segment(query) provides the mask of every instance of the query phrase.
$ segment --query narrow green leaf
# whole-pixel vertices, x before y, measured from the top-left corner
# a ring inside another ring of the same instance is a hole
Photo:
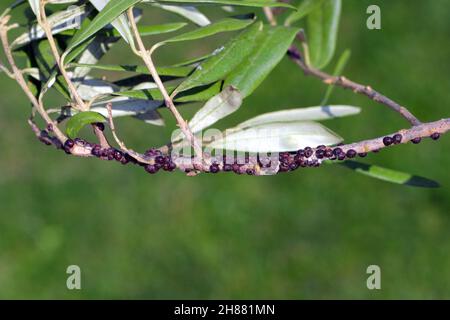
[[[151,89],[129,90],[113,92],[111,95],[118,96],[122,96],[134,99],[143,100],[164,100],[163,96],[158,88],[153,88]],[[172,87],[167,86],[166,89],[169,90],[174,88]]]
[[[115,19],[111,22],[112,25],[115,29],[125,41],[134,47],[134,38],[130,27],[128,22],[128,18],[125,14],[121,14]],[[104,9],[109,2],[118,2],[114,0],[89,0],[92,5],[100,12]]]
[[[220,92],[222,86],[222,82],[217,82],[211,85],[198,87],[185,91],[178,95],[174,100],[175,102],[180,103],[197,102],[206,101]],[[120,91],[115,92],[110,95],[129,97],[133,99],[146,100],[154,100],[163,101],[164,99],[159,89],[155,88],[150,89],[140,89]],[[170,85],[165,87],[170,94],[176,88]]]
[[[123,0],[119,1],[110,1],[103,9],[95,18],[92,22],[85,27],[80,29],[73,38],[71,43],[67,51],[71,50],[75,47],[89,38],[97,32],[113,21],[129,8],[141,1],[142,0]]]
[[[190,41],[200,39],[224,32],[228,32],[240,30],[245,28],[254,22],[254,20],[246,20],[231,18],[226,18],[224,19],[204,27],[200,28],[194,30],[177,36],[163,41],[159,45],[170,43],[185,41]]]
[[[171,23],[155,25],[142,26],[138,26],[138,31],[141,36],[149,36],[156,35],[173,32],[178,30],[181,29],[187,25],[188,24],[183,22],[179,22],[177,23]],[[113,34],[114,35],[116,36],[120,34],[115,30],[114,29]]]
[[[150,74],[146,66],[128,65],[117,65],[95,64],[89,64],[71,63],[68,68],[77,67],[84,67],[93,69],[106,71],[127,72],[131,72],[141,74]],[[158,67],[157,69],[159,76],[180,77],[185,77],[192,73],[195,68],[193,67]]]
[[[95,39],[95,37],[93,37],[89,39],[81,44],[77,46],[69,52],[70,51],[66,51],[66,54],[68,55],[64,55],[64,61],[65,63],[69,63],[73,61],[83,53]]]
[[[297,11],[293,11],[286,19],[285,21],[285,25],[289,26],[305,17],[322,4],[323,0],[303,0],[298,7]]]
[[[220,93],[222,86],[222,80],[207,86],[198,87],[185,91],[181,93],[175,98],[175,102],[181,103],[196,102],[200,102],[205,101]]]
[[[50,25],[53,35],[60,34],[66,32],[73,32],[73,30],[80,27],[80,23],[89,15],[92,10],[93,9],[85,5],[79,6],[72,6],[68,9],[56,12],[48,17],[48,24]],[[45,32],[37,22],[30,26],[28,30],[16,38],[10,46],[14,50],[24,46],[33,41],[36,41],[45,38]]]
[[[315,68],[320,69],[324,68],[331,60],[334,54],[335,50],[341,11],[341,0],[324,0],[322,5],[311,12],[308,16],[308,33],[311,63]]]
[[[252,40],[255,44],[254,49],[228,77],[225,82],[225,86],[231,85],[239,89],[243,97],[249,96],[262,82],[282,59],[286,54],[289,47],[297,34],[298,30],[294,28],[265,26],[262,32],[256,38]]]
[[[90,37],[90,38],[78,45],[70,45],[68,46],[73,48],[65,51],[62,56],[64,63],[69,63],[73,61],[86,50],[87,50],[89,46],[95,39],[95,37]],[[80,29],[77,33],[84,29],[88,28],[88,26],[92,23],[92,19],[88,16],[87,16],[82,23]],[[71,41],[73,44],[73,37]]]
[[[147,36],[159,35],[176,31],[186,26],[188,24],[180,21],[176,23],[169,23],[165,24],[153,25],[138,26],[138,31],[140,35],[144,37]],[[120,37],[121,35],[117,30],[113,29],[114,30],[105,30],[105,32],[99,31],[100,34],[104,34],[113,37]],[[72,30],[66,30],[59,33],[62,35],[69,36],[71,37],[75,35],[76,31]]]
[[[90,111],[82,112],[75,115],[70,118],[67,123],[66,128],[66,132],[68,136],[72,139],[76,138],[79,131],[85,126],[93,123],[104,122],[105,118],[100,114],[96,112]]]
[[[229,115],[239,109],[242,103],[242,97],[240,93],[236,88],[229,86],[217,95],[211,98],[194,116],[189,122],[189,126],[194,133],[199,132],[213,124]]]
[[[279,2],[276,0],[145,0],[142,2],[155,3],[161,3],[172,4],[176,3],[190,5],[229,5],[240,6],[261,7],[277,7],[296,8],[291,5],[285,3]]]
[[[216,53],[197,67],[196,71],[177,88],[177,92],[181,92],[194,87],[203,85],[223,79],[233,70],[252,52],[256,42],[254,40],[262,30],[262,23],[259,22],[252,25],[223,47],[216,51]]]
[[[404,185],[417,187],[432,188],[437,188],[441,185],[437,182],[423,177],[417,176],[407,173],[385,168],[379,166],[366,164],[353,161],[346,161],[339,164],[358,173],[363,174],[367,176],[392,183]]]
[[[188,66],[197,65],[201,63],[215,55],[214,51],[213,53],[209,53],[209,54],[198,57],[184,61],[178,63],[173,65],[173,66],[177,67],[182,66]]]
[[[45,79],[40,79],[46,81],[54,79],[53,87],[66,99],[70,100],[70,94],[68,89],[64,81],[58,77],[56,77],[58,68],[56,68],[54,58],[50,50],[50,46],[48,41],[40,41],[39,43],[33,42],[31,47],[33,52],[36,63],[40,73],[44,76]]]
[[[201,12],[195,7],[191,6],[174,5],[152,4],[154,6],[161,9],[169,12],[174,13],[192,22],[197,25],[202,27],[210,24],[211,22],[208,17]]]

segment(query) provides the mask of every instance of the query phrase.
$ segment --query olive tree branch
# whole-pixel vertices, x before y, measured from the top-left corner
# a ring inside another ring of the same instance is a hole
[[[289,50],[288,54],[292,61],[294,61],[304,72],[307,75],[313,76],[322,80],[326,85],[336,85],[344,88],[345,89],[349,89],[356,93],[364,95],[370,99],[381,104],[385,105],[401,115],[404,118],[413,126],[419,125],[421,123],[406,107],[402,106],[396,102],[380,93],[369,86],[365,86],[350,80],[343,76],[333,76],[309,66],[302,57],[297,47],[293,46]]]
[[[289,162],[296,163],[295,169],[290,169],[290,171],[300,168],[314,167],[318,167],[325,161],[330,161],[334,163],[359,156],[364,157],[370,152],[376,152],[389,147],[412,142],[415,144],[419,143],[422,139],[432,137],[435,141],[442,135],[450,131],[450,118],[434,121],[436,122],[425,123],[406,129],[401,130],[385,136],[353,143],[332,147],[322,147],[310,148],[311,154],[308,156],[297,157],[303,149],[294,154],[288,153],[282,153],[287,156]],[[266,169],[260,166],[260,163],[254,159],[244,164],[239,165],[231,170],[225,170],[225,166],[230,164],[224,162],[224,156],[219,156],[211,157],[201,163],[197,163],[193,162],[191,157],[182,156],[172,157],[172,160],[178,169],[191,175],[196,172],[212,172],[211,168],[214,166],[220,171],[233,171],[239,174],[264,175]],[[75,142],[71,152],[75,156],[87,157],[92,156],[92,151],[95,145],[88,143],[83,143]],[[155,164],[157,156],[150,156],[136,153],[130,149],[128,155],[137,160],[135,164],[143,166]],[[324,156],[319,157],[317,152],[319,149],[323,151],[327,151],[334,155],[330,157]],[[386,138],[388,138],[398,136],[401,138],[394,143],[386,144]],[[162,149],[166,157],[170,157],[169,149]],[[41,137],[37,134],[38,138],[42,141]]]
[[[108,112],[108,120],[109,124],[113,137],[120,148],[123,152],[125,152],[141,163],[148,164],[149,162],[145,157],[144,155],[141,155],[133,150],[127,148],[127,147],[123,141],[119,139],[115,126],[113,118],[112,109],[112,103],[107,103],[106,107]]]
[[[191,144],[194,149],[195,155],[199,160],[203,159],[203,154],[202,149],[199,143],[189,127],[188,123],[183,118],[177,109],[172,99],[166,89],[158,73],[151,57],[147,50],[139,33],[134,16],[133,11],[133,6],[128,11],[128,16],[132,30],[138,45],[140,52],[137,53],[143,60],[145,64],[150,72],[155,82],[162,94],[164,98],[166,107],[171,111],[175,118],[179,126],[183,133]]]
[[[39,14],[37,14],[37,19],[39,24],[45,32],[47,39],[49,43],[52,54],[54,57],[57,65],[68,86],[74,100],[75,100],[77,109],[84,111],[88,111],[88,107],[78,93],[65,68],[63,61],[59,52],[54,38],[52,32],[52,28],[48,22],[47,17],[45,11],[45,0],[40,0],[40,7]]]
[[[9,43],[7,34],[9,30],[15,27],[15,25],[8,26],[7,23],[9,22],[10,16],[4,16],[0,21],[0,36],[5,55],[12,70],[12,72],[16,81],[22,89],[34,107],[38,112],[47,124],[52,126],[55,134],[59,140],[63,143],[67,139],[66,137],[55,124],[54,122],[47,113],[44,108],[39,102],[33,94],[28,87],[21,70],[17,66],[14,59]]]
[[[442,135],[450,131],[450,118],[433,122],[420,124],[411,128],[401,130],[387,136],[392,138],[396,135],[401,135],[401,141],[388,145],[385,144],[385,136],[349,144],[342,145],[337,147],[329,147],[324,150],[339,150],[340,154],[345,156],[340,159],[336,159],[318,158],[316,153],[319,148],[311,148],[312,152],[312,156],[305,160],[314,165],[307,165],[307,167],[314,167],[318,166],[325,160],[341,160],[350,159],[359,154],[361,157],[365,157],[369,152],[376,152],[388,147],[412,142],[416,144],[420,142],[423,138],[433,137],[433,139],[437,139]],[[184,171],[193,170],[194,168],[187,158],[181,158],[174,160],[179,169]],[[251,169],[253,174],[258,175],[262,174],[262,170],[258,163],[249,163],[242,166],[241,169],[244,173]],[[221,170],[223,170],[224,163],[222,158],[211,159],[219,164]],[[211,168],[203,166],[201,171],[209,172]],[[295,161],[295,155],[290,155],[291,161]]]
[[[308,61],[308,48],[306,38],[301,30],[298,37],[305,50],[305,59],[295,45],[291,46],[288,52],[289,57],[303,70],[305,74],[321,79],[326,85],[336,85],[351,90],[356,93],[364,95],[370,99],[381,104],[385,105],[401,115],[403,117],[413,126],[421,124],[421,122],[405,107],[376,91],[369,86],[365,86],[350,80],[342,76],[333,76],[312,67]],[[274,18],[273,17],[273,13],[271,8],[265,7],[264,12],[268,21],[273,25]]]

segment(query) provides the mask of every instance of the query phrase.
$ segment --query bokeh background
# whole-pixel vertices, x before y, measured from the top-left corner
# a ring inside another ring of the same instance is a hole
[[[271,177],[252,177],[229,175],[186,177],[180,173],[150,176],[137,167],[122,167],[115,163],[73,158],[37,143],[26,122],[29,107],[26,99],[15,83],[3,75],[0,82],[0,298],[159,298],[206,299],[251,298],[261,299],[350,298],[450,298],[450,203],[449,140],[446,135],[438,143],[427,141],[418,146],[404,145],[371,156],[363,161],[410,172],[438,180],[443,186],[439,189],[423,189],[394,185],[364,177],[336,165]],[[352,49],[352,57],[345,73],[350,78],[370,85],[406,105],[425,122],[449,116],[450,96],[450,2],[446,0],[421,1],[393,0],[388,1],[344,0],[338,54],[347,48]],[[286,58],[237,113],[218,124],[223,129],[257,114],[279,109],[317,105],[323,96],[325,88],[318,80],[306,77]],[[360,116],[330,121],[326,124],[350,141],[379,136],[407,125],[399,116],[386,108],[346,91],[337,88],[330,103],[361,106],[364,112]],[[117,123],[121,134],[133,148],[140,150],[164,143],[175,125],[168,113],[164,113],[168,128],[151,127],[131,119],[121,119]],[[210,52],[225,40],[220,37],[164,49],[156,60],[161,65]],[[69,291],[66,287],[66,267],[73,263],[82,268],[82,291]],[[366,28],[366,7],[377,3],[382,9],[382,31],[371,31]],[[382,267],[382,290],[369,291],[366,287],[366,267],[373,263]],[[117,45],[105,58],[104,63],[132,63],[133,57],[124,45]],[[145,15],[145,23],[157,23],[183,19],[159,11]],[[195,112],[197,106],[186,106],[181,110],[187,118]]]

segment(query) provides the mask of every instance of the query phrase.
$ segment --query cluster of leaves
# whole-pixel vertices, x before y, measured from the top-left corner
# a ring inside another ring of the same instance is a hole
[[[48,0],[46,7],[49,25],[62,53],[64,66],[70,73],[71,79],[81,97],[91,107],[89,112],[81,112],[70,104],[72,97],[49,49],[49,43],[44,31],[33,15],[28,15],[29,24],[24,32],[11,43],[16,55],[27,55],[28,67],[23,71],[28,75],[33,92],[41,98],[50,90],[56,90],[67,100],[67,108],[48,112],[58,112],[61,119],[71,118],[66,122],[66,131],[69,137],[75,137],[83,126],[90,123],[104,121],[108,114],[106,104],[112,103],[112,117],[131,116],[152,125],[164,125],[164,121],[158,109],[164,106],[164,99],[153,80],[148,69],[143,65],[108,65],[100,63],[101,58],[120,40],[125,41],[135,53],[136,45],[126,12],[130,8],[136,6],[134,14],[138,22],[144,10],[152,9],[169,11],[178,14],[183,21],[156,25],[138,25],[138,31],[141,37],[150,37],[156,35],[167,35],[166,39],[152,45],[150,54],[163,46],[207,38],[222,33],[231,33],[229,40],[210,54],[156,69],[163,78],[165,86],[177,104],[204,102],[203,106],[188,123],[194,133],[200,132],[239,109],[244,98],[250,96],[283,58],[302,26],[307,30],[309,47],[305,53],[307,63],[317,69],[325,68],[331,62],[335,52],[342,0],[311,0],[293,1],[289,4],[271,0]],[[342,141],[341,137],[316,121],[357,114],[361,109],[351,106],[325,106],[333,90],[330,86],[320,106],[286,110],[262,115],[244,122],[227,131],[226,139],[213,141],[210,147],[252,152],[273,152],[294,151],[307,146],[333,145]],[[271,26],[258,19],[256,14],[237,15],[234,11],[237,6],[260,12],[262,7],[284,7],[283,25]],[[202,6],[216,6],[221,9],[226,17],[214,22],[202,12]],[[91,76],[91,70],[114,71],[121,75],[121,79],[113,82]],[[39,0],[18,0],[10,8],[30,7],[36,16],[40,13]],[[335,70],[336,75],[341,73],[350,56],[347,50],[338,60]],[[260,134],[253,135],[255,127]]]
[[[285,55],[300,28],[284,26],[273,27],[265,25],[252,14],[229,17],[213,22],[199,10],[200,5],[217,5],[232,13],[234,5],[254,8],[268,6],[293,7],[273,0],[177,1],[126,1],[93,0],[87,1],[51,0],[47,6],[50,12],[48,20],[62,50],[66,67],[71,71],[72,79],[82,99],[89,102],[91,110],[106,116],[106,103],[113,102],[113,116],[134,116],[151,124],[160,125],[165,124],[157,109],[163,106],[162,95],[151,80],[147,67],[140,65],[101,65],[99,61],[115,43],[122,39],[134,48],[135,43],[125,12],[128,8],[141,3],[144,10],[149,6],[177,13],[198,27],[164,40],[153,45],[151,53],[162,46],[206,38],[221,33],[240,32],[211,54],[173,65],[158,68],[158,74],[166,79],[165,86],[175,97],[175,103],[207,102],[205,106],[192,120],[197,122],[192,131],[198,132],[238,109],[243,98],[249,96],[269,74]],[[27,53],[31,67],[26,70],[38,85],[37,94],[45,92],[51,87],[59,91],[69,102],[71,97],[50,53],[49,44],[42,29],[37,22],[33,21],[31,27],[16,39],[12,45],[13,49]],[[322,30],[314,42],[318,46],[312,52],[317,67],[324,67],[333,55],[341,0],[328,0],[324,10],[331,2],[337,4],[334,20],[327,33]],[[187,27],[186,21],[167,24],[138,26],[141,37],[163,34],[178,31]],[[90,76],[90,71],[94,69],[124,73],[134,72],[135,76],[112,82]],[[331,117],[357,113],[357,108],[333,107],[328,107]],[[80,114],[74,108],[69,114],[65,108],[65,116],[72,115],[87,122],[92,120],[92,113]],[[324,112],[318,109],[317,116],[312,115],[307,119],[298,118],[291,122],[298,122],[298,130],[305,131],[300,121],[319,120]],[[35,14],[39,9],[39,0],[28,0]],[[310,143],[304,139],[292,147],[297,149]],[[286,21],[291,23],[302,17],[290,15]],[[323,141],[328,144],[336,142],[339,138],[330,135],[330,141]],[[237,88],[232,96],[224,88]],[[137,9],[135,14],[139,20],[143,9]],[[329,131],[317,125],[318,130],[329,135]],[[308,9],[312,13],[323,10],[316,5],[316,10]],[[68,129],[72,136],[78,132],[72,128]],[[319,48],[322,43],[326,43],[327,50]],[[209,116],[206,122],[201,117]],[[310,121],[307,126],[311,128]]]

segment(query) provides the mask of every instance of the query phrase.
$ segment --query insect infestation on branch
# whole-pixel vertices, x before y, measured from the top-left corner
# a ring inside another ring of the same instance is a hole
[[[356,162],[355,158],[363,158],[384,148],[407,143],[419,144],[426,137],[437,140],[450,129],[450,119],[423,123],[407,108],[369,86],[360,84],[341,75],[350,57],[349,51],[345,51],[338,60],[333,75],[323,71],[334,59],[342,9],[342,0],[307,1],[245,0],[197,0],[193,6],[192,1],[167,1],[170,5],[144,0],[111,1],[107,0],[25,0],[14,2],[0,17],[0,34],[7,64],[0,64],[0,69],[17,82],[33,106],[29,123],[39,140],[48,145],[53,145],[71,155],[138,165],[151,174],[163,171],[171,172],[178,169],[190,175],[225,172],[250,175],[269,175],[337,163],[371,176],[397,183],[406,184],[415,176]],[[290,59],[305,75],[315,77],[329,88],[319,106],[284,110],[263,114],[243,122],[230,129],[209,135],[204,133],[218,121],[239,110],[244,101],[271,73],[283,59]],[[343,138],[318,122],[359,114],[360,107],[327,104],[335,87],[341,87],[365,96],[397,113],[409,123],[410,127],[385,136],[346,144]],[[146,125],[162,126],[165,122],[160,112],[161,108],[168,108],[179,129],[165,145],[141,153],[128,148],[115,126],[115,118],[132,117]],[[159,48],[207,38],[219,34],[232,34],[219,49],[199,57],[187,57],[185,61],[162,66],[157,63],[156,54]],[[127,65],[120,61],[113,65],[101,64],[100,60],[118,41],[124,41],[138,61],[135,65]],[[143,12],[158,14],[168,11],[179,15],[165,24],[146,24]],[[49,91],[57,91],[66,102],[59,108],[48,108],[45,97]],[[180,114],[181,105],[202,103],[203,107],[188,121]],[[213,21],[202,11],[205,2],[222,10],[223,18]],[[92,127],[97,141],[90,141],[80,136],[80,130],[86,126]],[[13,22],[16,12],[30,12],[27,26]],[[113,72],[120,76],[118,80],[95,76],[93,70]],[[16,60],[19,55],[27,58],[26,67],[19,66]],[[45,123],[45,129],[39,129],[35,118],[38,114]],[[9,34],[12,29],[22,30],[14,40],[10,41]],[[423,186],[437,186],[434,182],[422,178]],[[104,135],[107,129],[111,131],[114,144]],[[164,39],[155,42],[155,34]]]

